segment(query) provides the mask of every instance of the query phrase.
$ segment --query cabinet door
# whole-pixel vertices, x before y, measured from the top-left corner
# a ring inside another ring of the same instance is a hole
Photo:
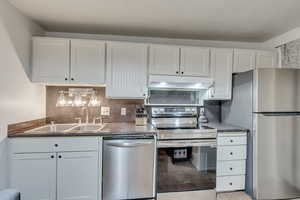
[[[181,48],[180,70],[180,74],[182,75],[191,76],[204,76],[206,77],[210,75],[209,56],[209,48],[189,47],[185,47]]]
[[[72,83],[91,84],[100,84],[100,85],[105,83],[105,42],[101,41],[87,40],[71,40],[71,73],[70,77]]]
[[[147,45],[145,44],[130,43],[114,42],[109,42],[107,45],[107,82],[106,93],[107,97],[114,98],[144,98],[147,84]]]
[[[69,49],[69,45],[70,41],[68,39],[50,38],[33,38],[33,54],[32,61],[33,65],[32,74],[32,81],[36,82],[49,83],[64,83],[68,82],[69,76],[69,58],[70,54]]]
[[[277,62],[277,58],[276,53],[268,51],[257,51],[256,54],[256,68],[275,68],[279,67],[279,64]]]
[[[212,77],[214,80],[214,84],[212,88],[210,89],[210,93],[208,98],[211,99],[227,100],[231,99],[232,85],[232,78],[233,56],[233,50],[231,49],[212,49],[211,52],[211,63]]]
[[[63,153],[58,153],[57,166],[57,200],[97,200],[98,192],[98,178],[98,174],[100,171],[98,163],[98,152],[65,152]]]
[[[14,154],[12,157],[12,164],[10,182],[10,187],[16,189],[21,192],[21,200],[56,200],[56,155],[49,153],[28,153],[24,154]]]
[[[254,50],[238,49],[234,49],[234,60],[233,73],[237,73],[249,71],[255,69],[255,52]]]
[[[150,63],[149,70],[150,74],[165,75],[179,75],[179,54],[180,48],[176,46],[158,45],[151,45],[150,48]]]

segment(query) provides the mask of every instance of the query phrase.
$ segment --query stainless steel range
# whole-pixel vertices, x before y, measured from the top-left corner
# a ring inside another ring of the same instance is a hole
[[[199,115],[197,107],[151,107],[151,122],[158,130],[157,142],[158,154],[158,191],[159,195],[171,194],[176,194],[176,192],[182,192],[187,191],[199,192],[199,196],[200,198],[204,191],[210,191],[212,198],[210,199],[215,199],[216,173],[216,137],[217,133],[216,129],[198,125],[198,117]]]

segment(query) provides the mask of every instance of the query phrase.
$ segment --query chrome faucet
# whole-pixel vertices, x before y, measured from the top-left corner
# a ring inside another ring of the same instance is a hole
[[[85,123],[88,124],[89,122],[89,111],[87,106],[86,106],[82,108],[84,109],[83,110],[87,111],[86,112],[86,116]]]
[[[78,120],[78,124],[81,125],[82,121],[81,118],[75,118],[75,120]]]
[[[96,117],[94,118],[93,119],[93,124],[96,124],[96,120],[99,120],[99,123],[102,124],[103,124],[103,120],[102,117]]]

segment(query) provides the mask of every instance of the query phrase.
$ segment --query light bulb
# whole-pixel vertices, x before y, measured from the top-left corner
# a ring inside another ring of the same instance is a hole
[[[74,101],[73,106],[77,106],[78,107],[83,105],[82,97],[80,95],[76,95],[74,99]]]
[[[65,106],[67,102],[64,95],[63,91],[58,92],[60,93],[58,98],[57,101],[56,106],[59,107]]]

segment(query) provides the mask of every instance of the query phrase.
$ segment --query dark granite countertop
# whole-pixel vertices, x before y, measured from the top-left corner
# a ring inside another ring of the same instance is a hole
[[[205,125],[209,127],[217,129],[218,132],[237,132],[241,131],[246,132],[249,130],[241,127],[240,127],[228,124],[223,123],[209,122],[211,123],[203,124],[204,125]]]
[[[30,132],[18,131],[11,133],[7,134],[9,138],[24,137],[59,137],[78,136],[104,136],[121,135],[142,134],[156,134],[156,130],[152,125],[148,124],[144,126],[136,126],[135,123],[106,123],[103,128],[99,131],[81,131],[59,132]]]

